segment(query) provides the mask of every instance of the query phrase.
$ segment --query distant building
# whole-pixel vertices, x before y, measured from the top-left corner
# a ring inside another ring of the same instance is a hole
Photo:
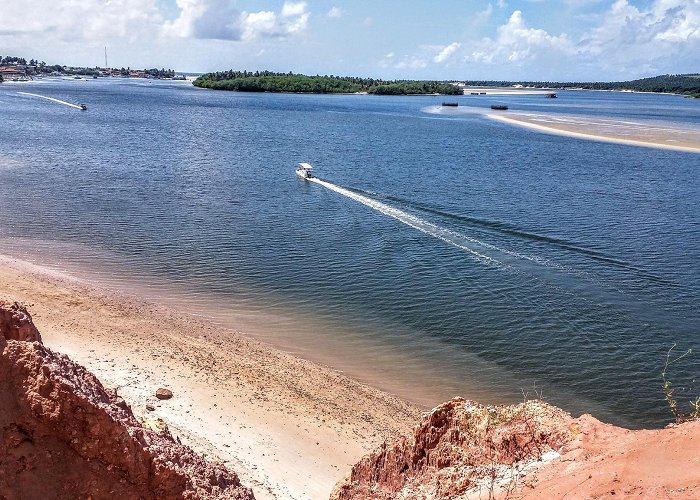
[[[5,81],[12,81],[25,80],[29,79],[25,66],[0,66],[0,74]]]

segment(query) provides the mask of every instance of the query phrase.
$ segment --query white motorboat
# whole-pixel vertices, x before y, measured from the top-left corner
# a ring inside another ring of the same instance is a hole
[[[309,179],[313,177],[311,170],[313,168],[310,164],[301,162],[297,165],[296,170],[296,175],[303,179]]]

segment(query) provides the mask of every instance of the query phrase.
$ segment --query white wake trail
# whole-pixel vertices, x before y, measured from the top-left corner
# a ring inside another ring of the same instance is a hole
[[[487,246],[476,240],[433,224],[416,216],[354,192],[331,183],[314,177],[308,180],[316,183],[328,189],[350,198],[360,203],[395,219],[411,227],[445,242],[469,253],[478,260],[487,263],[502,266],[501,262],[466,245],[464,241],[483,246]]]
[[[18,92],[18,94],[26,95],[40,98],[55,102],[61,104],[72,107],[77,109],[82,110],[81,106],[64,101],[50,97],[32,93],[24,92]]]

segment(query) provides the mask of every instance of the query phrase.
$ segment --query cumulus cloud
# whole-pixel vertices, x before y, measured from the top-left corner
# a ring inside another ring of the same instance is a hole
[[[156,0],[75,0],[71,2],[57,2],[53,0],[34,0],[30,2],[23,0],[3,0],[0,15],[0,35],[29,35],[38,36],[49,33],[56,40],[102,40],[114,38],[135,39],[146,36],[163,21]]]
[[[606,13],[600,25],[588,32],[581,40],[578,47],[582,58],[599,59],[606,68],[621,68],[629,71],[640,64],[648,71],[659,71],[672,67],[678,63],[675,55],[691,61],[696,65],[700,62],[700,3],[696,0],[655,0],[648,9],[644,10],[632,5],[626,0],[617,0]]]
[[[461,47],[461,43],[457,42],[454,42],[441,49],[439,53],[433,57],[433,62],[438,63],[442,63],[446,61]]]
[[[188,38],[233,39],[239,39],[242,33],[241,18],[240,12],[234,8],[228,0],[177,0],[177,5],[180,10],[180,16],[172,22],[165,23],[163,27],[163,34]]]
[[[501,74],[520,75],[529,74],[531,78],[578,78],[582,75],[592,75],[607,78],[634,78],[656,73],[694,71],[700,64],[700,0],[653,0],[645,7],[633,5],[629,0],[614,0],[608,6],[585,21],[592,26],[574,38],[566,33],[553,33],[529,24],[521,10],[514,10],[507,20],[497,28],[494,36],[473,40],[464,39],[445,45],[421,45],[411,54],[382,58],[379,64],[384,67],[418,69],[434,64],[459,62],[466,63],[465,68],[481,68],[482,74],[489,74],[496,67]],[[475,14],[475,18],[487,19],[494,14],[494,4],[504,8],[505,2],[488,3],[485,9]],[[563,0],[572,7],[587,7],[601,0]]]
[[[572,45],[566,34],[555,36],[541,29],[531,28],[526,25],[522,12],[516,9],[512,14],[507,22],[498,28],[496,39],[486,38],[474,44],[475,49],[465,56],[468,61],[484,63],[520,63],[532,59],[553,50],[559,52],[570,52]]]
[[[282,9],[281,14],[284,17],[288,17],[301,16],[306,15],[307,6],[306,2],[285,2]]]
[[[485,38],[465,44],[470,49],[462,54],[465,62],[483,65],[504,65],[546,69],[557,68],[559,73],[575,72],[579,68],[585,68],[589,71],[604,71],[606,75],[617,75],[621,77],[634,77],[654,73],[683,71],[681,64],[685,64],[685,70],[692,70],[700,64],[700,0],[653,0],[646,8],[635,6],[628,0],[615,0],[609,7],[596,17],[594,26],[575,40],[565,33],[556,35],[528,25],[521,10],[515,10],[507,21],[497,29],[496,36]],[[589,0],[566,0],[570,3],[587,4]]]
[[[242,12],[233,7],[230,0],[177,0],[177,4],[180,9],[180,16],[173,21],[164,24],[163,33],[170,36],[205,39],[236,40],[252,40],[257,38],[274,37],[281,37],[298,33],[305,30],[308,24],[309,15],[306,2],[285,2],[279,13],[272,11]]]
[[[175,20],[166,21],[160,9],[160,0],[73,0],[69,2],[59,2],[55,0],[2,0],[0,20],[0,36],[45,36],[55,40],[72,41],[103,41],[111,39],[140,40],[156,39],[160,35],[199,39],[248,40],[264,37],[283,37],[300,33],[307,28],[310,15],[305,1],[286,1],[278,12],[272,11],[247,12],[236,9],[232,0],[175,0],[180,13]]]

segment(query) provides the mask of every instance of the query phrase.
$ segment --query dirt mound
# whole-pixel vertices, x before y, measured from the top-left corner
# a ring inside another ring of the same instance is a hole
[[[426,498],[453,499],[465,494],[471,490],[500,488],[505,480],[518,476],[526,467],[559,449],[573,437],[569,428],[572,418],[561,410],[540,402],[530,402],[512,406],[487,407],[471,401],[456,398],[433,409],[416,428],[412,438],[403,437],[390,445],[384,444],[380,450],[366,457],[353,468],[349,476],[336,486],[331,498],[340,500],[359,499]]]
[[[510,406],[487,407],[457,398],[433,409],[415,430],[412,438],[402,437],[390,445],[386,444],[354,466],[349,476],[338,484],[331,496],[332,500],[445,499],[506,498],[529,499],[554,498],[616,498],[633,496],[637,498],[700,498],[700,420],[662,429],[633,431],[602,423],[589,415],[575,419],[558,408],[536,401]]]
[[[27,311],[20,305],[3,303],[0,307],[0,498],[4,500],[51,498],[133,499],[218,498],[247,500],[254,498],[250,490],[241,486],[237,475],[219,464],[207,462],[188,448],[174,441],[167,428],[160,433],[143,427],[136,419],[127,404],[113,391],[104,388],[92,374],[63,355],[55,353],[44,347]]]

